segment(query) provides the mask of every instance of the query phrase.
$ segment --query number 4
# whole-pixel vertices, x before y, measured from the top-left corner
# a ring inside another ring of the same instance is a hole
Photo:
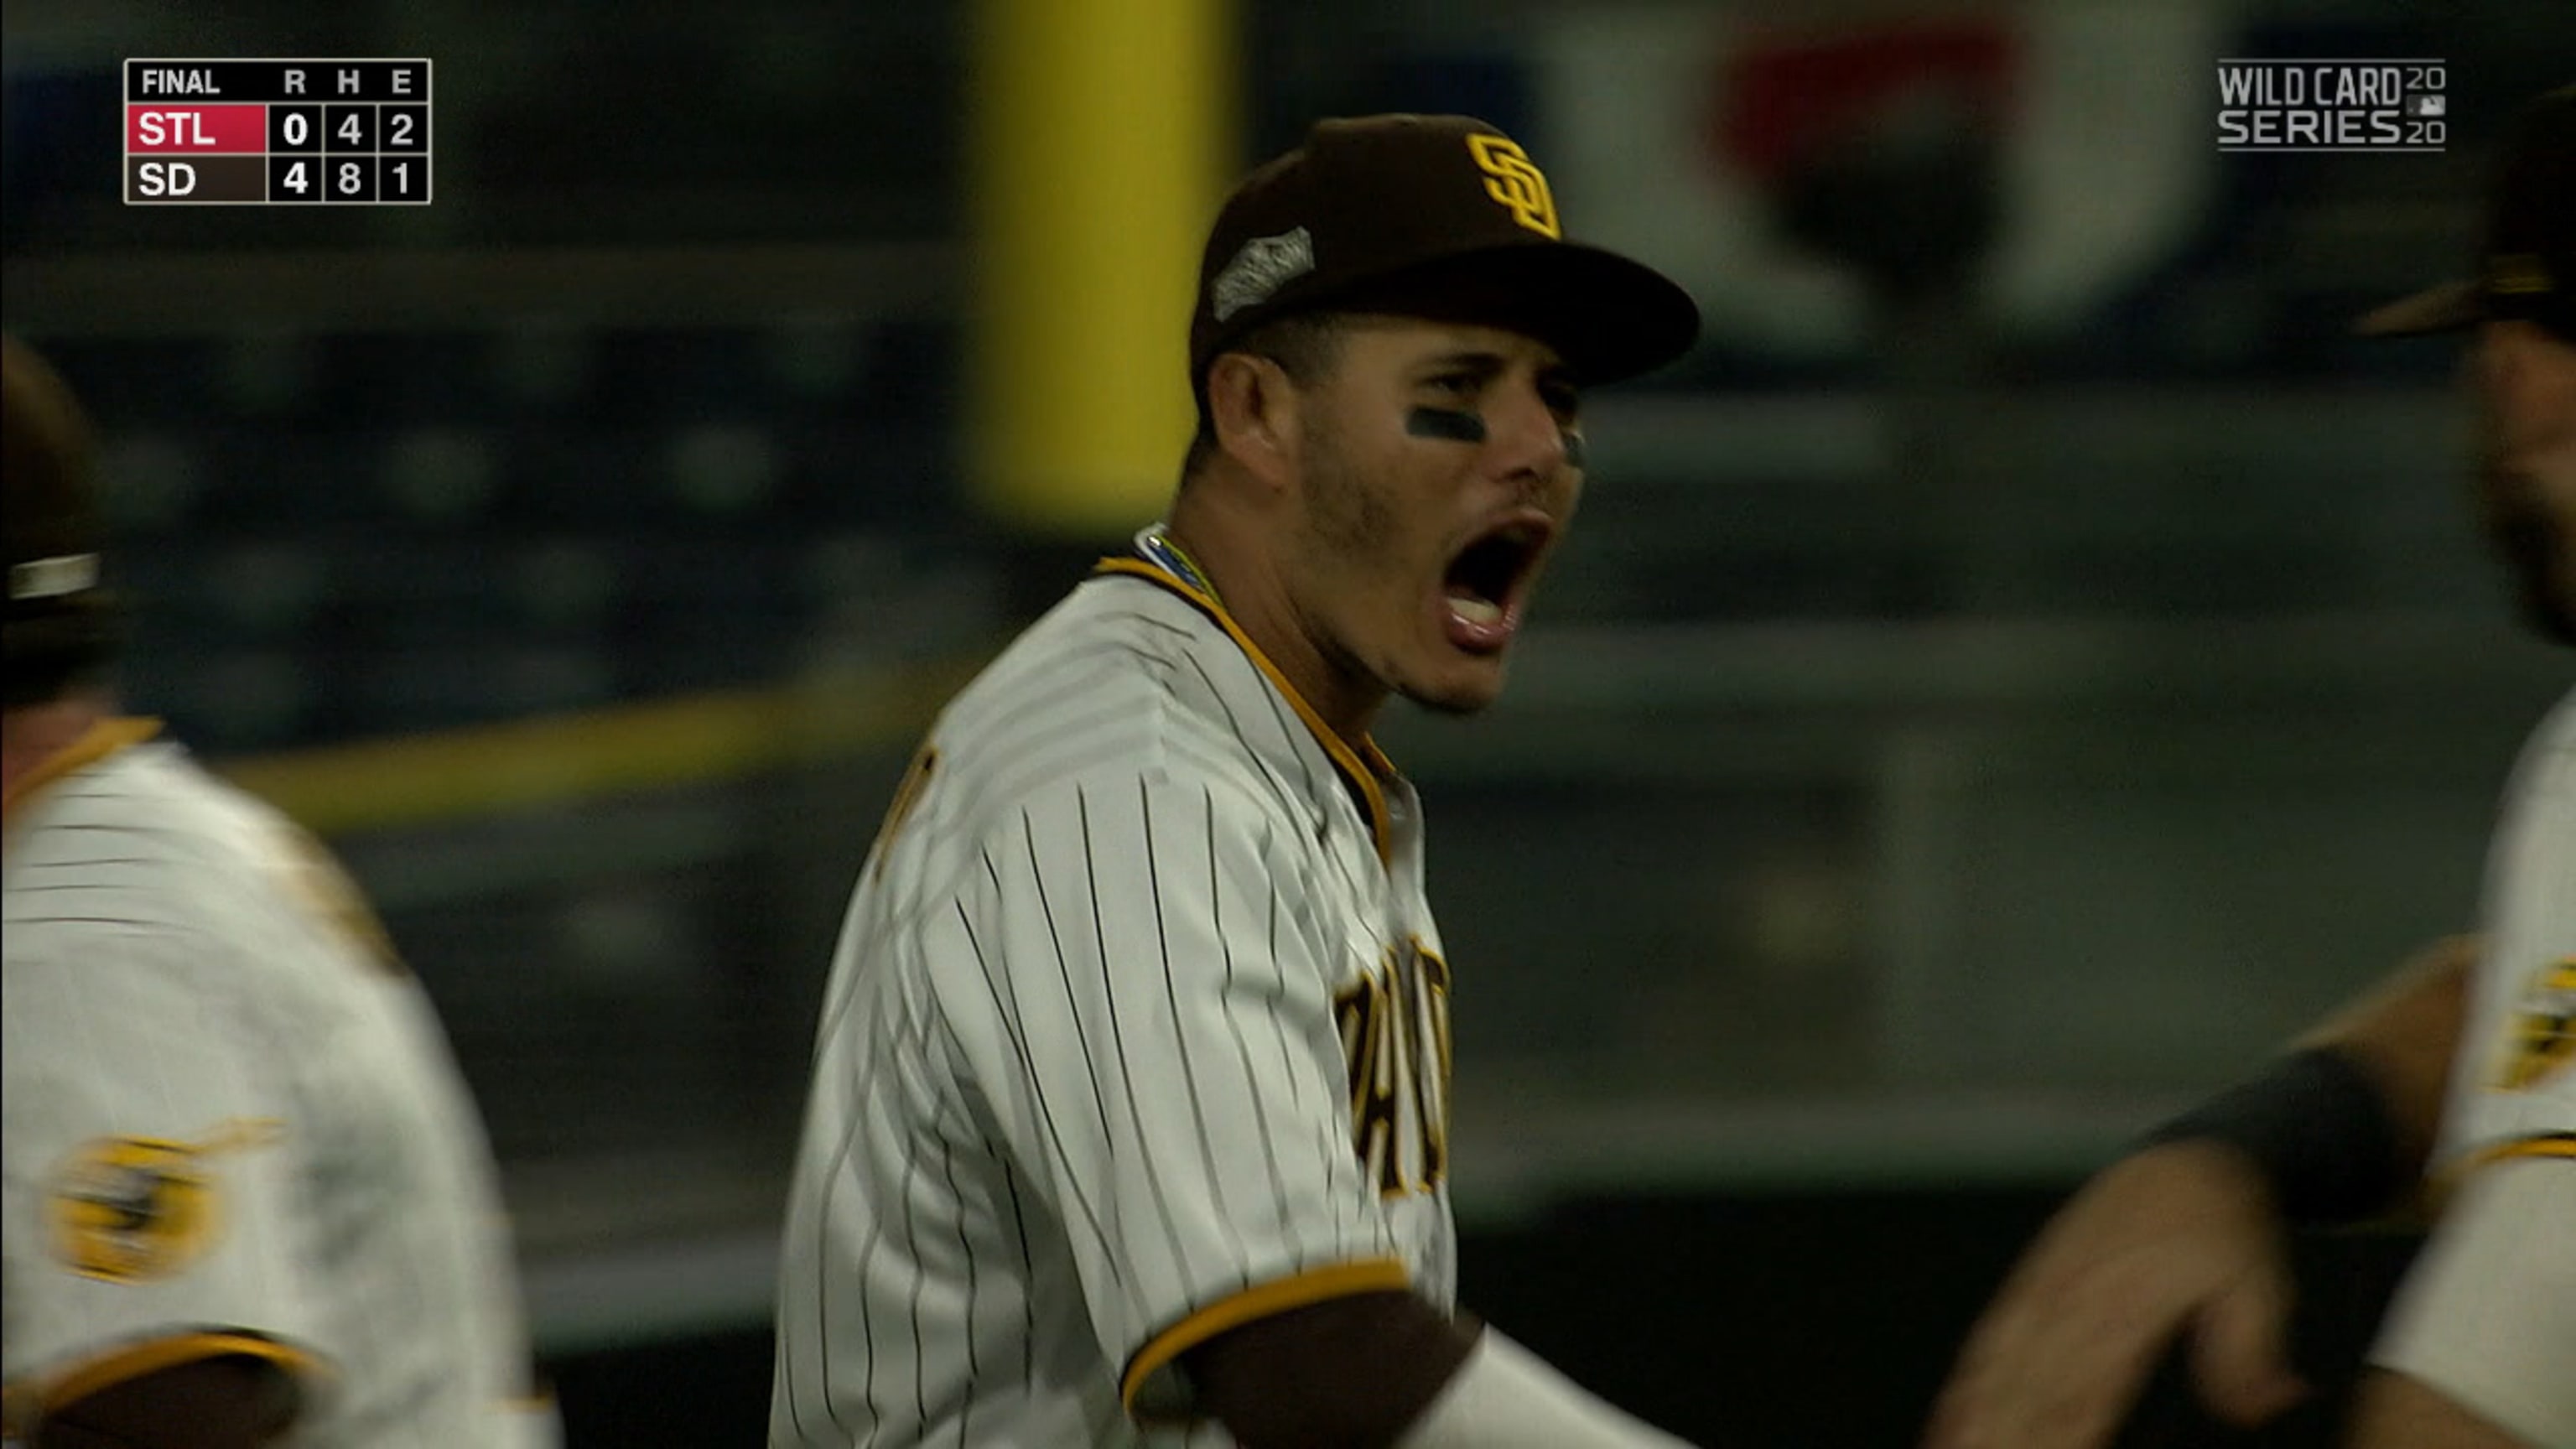
[[[306,162],[297,159],[288,168],[282,183],[287,189],[300,193],[309,189],[309,183],[306,173]]]
[[[362,144],[364,139],[364,126],[360,115],[354,111],[348,114],[339,130],[339,135],[343,141],[353,146]]]

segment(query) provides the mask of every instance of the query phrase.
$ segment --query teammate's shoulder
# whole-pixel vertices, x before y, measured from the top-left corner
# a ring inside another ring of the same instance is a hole
[[[184,747],[162,739],[131,744],[62,776],[33,803],[28,845],[48,859],[189,853],[220,830],[226,811],[221,797],[226,787],[205,772]]]
[[[2563,757],[2576,755],[2576,688],[2570,688],[2543,718],[2531,736],[2531,747],[2538,751]]]
[[[130,746],[61,780],[48,794],[24,838],[14,842],[11,869],[13,918],[20,884],[53,892],[75,889],[133,901],[138,909],[184,901],[194,896],[236,897],[251,881],[278,841],[296,830],[278,810],[208,771],[180,744],[156,740]]]
[[[2507,809],[2531,812],[2557,821],[2576,809],[2576,689],[2570,689],[2532,728],[2515,756],[2505,792]]]

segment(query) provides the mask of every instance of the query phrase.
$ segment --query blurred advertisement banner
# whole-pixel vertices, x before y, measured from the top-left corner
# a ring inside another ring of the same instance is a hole
[[[1785,25],[1755,18],[1741,7],[1667,3],[1588,7],[1545,32],[1533,61],[1552,179],[1578,232],[1664,267],[1699,297],[1713,341],[1750,350],[1819,359],[1859,351],[1872,331],[1873,294],[1956,290],[1997,334],[2035,339],[2065,334],[2178,254],[2201,226],[2218,178],[2209,138],[2209,61],[2228,32],[2213,3],[2185,0],[2145,7],[2073,0],[2067,3]]]

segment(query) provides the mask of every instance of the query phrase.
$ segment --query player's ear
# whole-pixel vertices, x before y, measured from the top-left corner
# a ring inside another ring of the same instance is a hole
[[[1207,388],[1211,423],[1219,449],[1259,480],[1275,488],[1284,487],[1296,467],[1302,434],[1298,413],[1300,402],[1297,389],[1277,362],[1255,354],[1229,351],[1218,356],[1210,366]]]

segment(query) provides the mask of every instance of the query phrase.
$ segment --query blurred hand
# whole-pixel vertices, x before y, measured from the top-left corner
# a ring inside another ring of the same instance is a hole
[[[2252,1166],[2221,1146],[2184,1142],[2160,1145],[2123,1160],[2098,1175],[2044,1228],[1972,1330],[1932,1415],[1924,1449],[2098,1449],[2111,1441],[2168,1344],[2179,1334],[2189,1337],[2195,1388],[2214,1413],[2241,1426],[2267,1421],[2309,1392],[2286,1364],[2283,1339],[2291,1289],[2279,1222],[2267,1190]]]

